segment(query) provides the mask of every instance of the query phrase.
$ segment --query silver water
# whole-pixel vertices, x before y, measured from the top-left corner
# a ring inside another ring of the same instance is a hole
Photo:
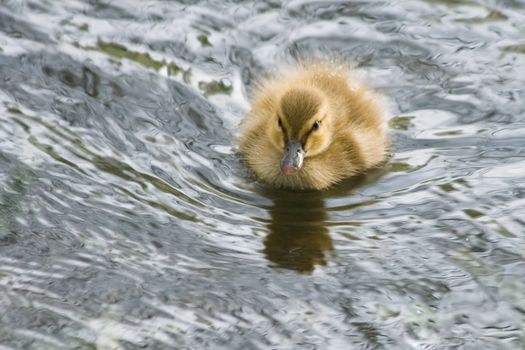
[[[396,1],[107,1],[0,1],[0,349],[519,349],[525,347],[525,40],[525,2],[516,0]],[[272,190],[257,182],[236,155],[235,144],[239,122],[248,108],[247,98],[258,76],[307,57],[343,58],[355,65],[361,76],[391,99],[392,159],[382,168],[323,192],[296,193]]]

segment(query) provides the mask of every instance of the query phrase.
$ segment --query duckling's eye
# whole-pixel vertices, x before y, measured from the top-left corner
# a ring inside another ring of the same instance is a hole
[[[312,127],[312,131],[315,131],[319,129],[320,125],[320,121],[316,121],[313,125]]]
[[[278,125],[280,129],[283,129],[283,127],[281,119],[282,118],[278,118]]]

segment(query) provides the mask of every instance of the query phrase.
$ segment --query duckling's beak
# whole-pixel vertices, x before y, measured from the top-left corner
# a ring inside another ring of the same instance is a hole
[[[301,169],[303,162],[305,152],[304,151],[302,145],[299,141],[294,141],[290,140],[286,142],[285,153],[281,161],[281,169],[284,175],[289,176],[295,175]]]

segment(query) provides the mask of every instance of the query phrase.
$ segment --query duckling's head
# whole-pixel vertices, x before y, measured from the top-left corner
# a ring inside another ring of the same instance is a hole
[[[284,153],[281,162],[281,170],[283,174],[289,176],[296,175],[300,170],[306,158],[320,154],[329,147],[332,137],[332,124],[327,102],[324,94],[316,89],[305,87],[288,89],[279,99],[276,108],[275,120],[269,129],[271,142]]]

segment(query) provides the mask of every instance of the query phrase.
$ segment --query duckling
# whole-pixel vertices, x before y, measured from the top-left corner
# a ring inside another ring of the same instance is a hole
[[[251,110],[241,123],[240,152],[257,177],[275,187],[298,190],[309,189],[322,190],[348,177],[361,173],[382,163],[387,157],[388,140],[381,96],[352,78],[348,69],[344,67],[317,63],[309,65],[301,65],[296,70],[268,78],[260,84],[251,100]]]

